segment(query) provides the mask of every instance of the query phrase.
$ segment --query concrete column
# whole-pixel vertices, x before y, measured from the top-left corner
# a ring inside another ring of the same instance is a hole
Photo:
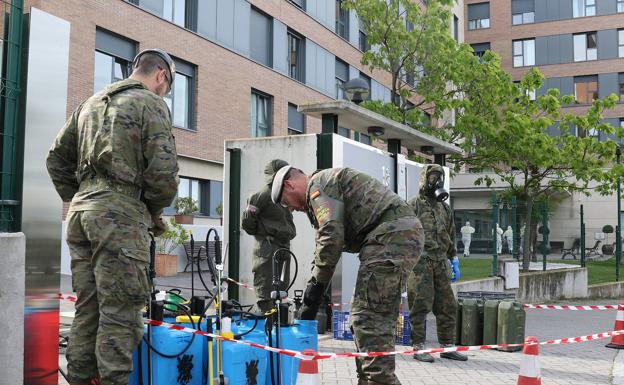
[[[0,281],[0,324],[10,328],[10,332],[6,332],[0,342],[0,362],[11,363],[3,366],[1,383],[10,384],[23,384],[24,312],[25,284],[25,235],[21,233],[0,233],[0,269],[3,278]]]

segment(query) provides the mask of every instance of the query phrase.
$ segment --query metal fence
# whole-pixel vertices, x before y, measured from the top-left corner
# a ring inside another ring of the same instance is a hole
[[[23,45],[23,0],[0,0],[0,146],[2,150],[0,158],[0,231],[19,231],[21,227],[20,215],[21,185],[22,174],[21,167],[23,152],[23,125],[20,119],[21,76],[21,61]]]

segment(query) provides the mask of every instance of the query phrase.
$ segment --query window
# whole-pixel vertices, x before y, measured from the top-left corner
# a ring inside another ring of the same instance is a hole
[[[305,60],[305,42],[304,38],[294,32],[289,30],[287,34],[289,54],[288,55],[289,76],[301,82],[305,82],[305,72],[304,68]]]
[[[483,3],[471,4],[468,5],[468,29],[470,30],[481,29],[490,27],[490,5],[488,1]]]
[[[213,217],[220,217],[217,211],[217,207],[222,204],[222,181],[204,180],[186,177],[180,177],[180,181],[178,188],[177,197],[190,197],[197,202],[198,209],[198,214],[201,215]],[[165,208],[164,213],[166,215],[171,215],[175,214],[175,207],[173,203],[169,207]]]
[[[349,11],[342,7],[342,0],[336,0],[335,4],[336,10],[336,22],[335,31],[338,35],[347,40],[349,39]]]
[[[490,49],[490,44],[491,43],[487,42],[485,43],[481,43],[471,44],[472,49],[473,47],[474,54],[475,56],[482,57],[488,49],[489,51]]]
[[[620,128],[624,128],[624,118],[620,118],[619,123]]]
[[[368,37],[364,30],[361,20],[359,23],[359,49],[363,52],[370,50],[370,45],[368,41]]]
[[[624,0],[617,0],[617,12],[619,13],[623,13],[624,11]]]
[[[272,135],[271,129],[272,117],[272,97],[268,95],[252,89],[251,98],[251,133],[252,137],[264,137]]]
[[[512,17],[512,21],[513,25],[517,25],[524,24],[534,23],[534,16],[535,16],[534,12],[526,12],[524,13],[513,14]]]
[[[288,103],[288,131],[289,135],[302,134],[305,132],[305,117],[302,113],[297,110],[297,105],[290,103]]]
[[[347,100],[346,95],[344,91],[344,85],[349,79],[349,68],[347,63],[337,58],[336,57],[335,64],[335,73],[336,91],[335,98],[339,100]]]
[[[132,73],[132,62],[136,53],[136,43],[120,36],[98,28],[96,31],[96,40],[94,74],[94,92],[99,91],[109,84],[126,78]]]
[[[366,81],[368,85],[369,89],[369,95],[367,100],[371,100],[372,94],[372,85],[371,78],[361,72],[360,73],[359,77]]]
[[[269,67],[272,67],[272,22],[271,18],[252,7],[250,15],[250,58]]]
[[[624,29],[620,29],[619,31],[618,29],[618,55],[620,58],[624,57]]]
[[[618,77],[619,89],[619,100],[620,102],[624,102],[624,71],[623,73],[619,73]]]
[[[580,61],[595,60],[597,59],[597,32],[587,32],[589,33],[578,34],[574,35],[573,39],[574,43],[574,61],[576,62]]]
[[[186,0],[130,0],[131,2],[152,13],[182,27],[187,27],[185,22],[186,18],[186,13],[187,7]]]
[[[164,98],[171,112],[172,125],[179,128],[194,129],[194,105],[195,77],[195,66],[177,59],[174,59],[176,66],[175,80],[171,90]]]
[[[453,15],[453,36],[455,41],[458,42],[459,42],[459,20],[457,16],[455,15]]]
[[[372,144],[372,140],[370,135],[362,133],[359,133],[359,136],[358,141],[365,144],[370,145]]]
[[[594,100],[598,98],[598,80],[596,75],[591,75],[589,76],[579,76],[574,78],[575,92],[575,99],[578,104],[591,104]]]
[[[513,41],[513,66],[516,67],[530,66],[535,65],[535,39],[529,39],[525,40],[519,40]]]
[[[600,132],[595,128],[589,128],[589,130],[587,130],[586,135],[587,137],[591,137],[596,139],[599,140],[600,136]]]
[[[306,10],[306,1],[304,0],[289,0],[290,2],[299,8],[303,9],[301,10]]]
[[[596,16],[596,0],[573,0],[573,17],[575,18],[579,17],[592,16]]]
[[[346,128],[342,127],[341,128],[339,125],[337,134],[344,137],[349,138],[350,138],[350,130]]]
[[[512,24],[515,25],[534,23],[535,13],[535,0],[512,0]]]

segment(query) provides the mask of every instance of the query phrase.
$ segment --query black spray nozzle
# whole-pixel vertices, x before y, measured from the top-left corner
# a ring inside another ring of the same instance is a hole
[[[215,263],[218,265],[222,263],[222,257],[221,242],[219,237],[217,233],[215,231],[214,243],[215,241]]]
[[[152,233],[149,233],[150,237],[151,237],[150,246],[150,264],[149,271],[150,279],[152,280],[156,277],[154,265],[155,267],[156,246],[155,238],[154,237]]]

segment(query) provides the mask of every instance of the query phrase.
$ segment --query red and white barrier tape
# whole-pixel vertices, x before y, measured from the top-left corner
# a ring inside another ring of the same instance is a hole
[[[491,345],[469,346],[462,346],[416,350],[410,350],[386,352],[359,352],[325,353],[321,352],[317,353],[313,356],[304,354],[301,352],[285,349],[266,346],[246,341],[232,339],[210,333],[160,321],[144,319],[145,323],[160,327],[213,338],[261,349],[276,353],[307,360],[313,360],[328,359],[342,357],[371,357],[386,356],[404,354],[438,353],[451,352],[474,351],[523,346],[525,344],[505,344]],[[549,340],[537,343],[540,345],[553,345],[577,343],[603,339],[619,335],[624,335],[624,330],[617,330],[610,332],[605,332],[589,335]],[[76,297],[59,293],[57,298],[61,299],[76,302]]]
[[[539,304],[541,305],[531,304],[524,304],[524,309],[541,309],[564,310],[571,310],[575,311],[582,310],[603,310],[618,309],[618,305],[545,305]]]

